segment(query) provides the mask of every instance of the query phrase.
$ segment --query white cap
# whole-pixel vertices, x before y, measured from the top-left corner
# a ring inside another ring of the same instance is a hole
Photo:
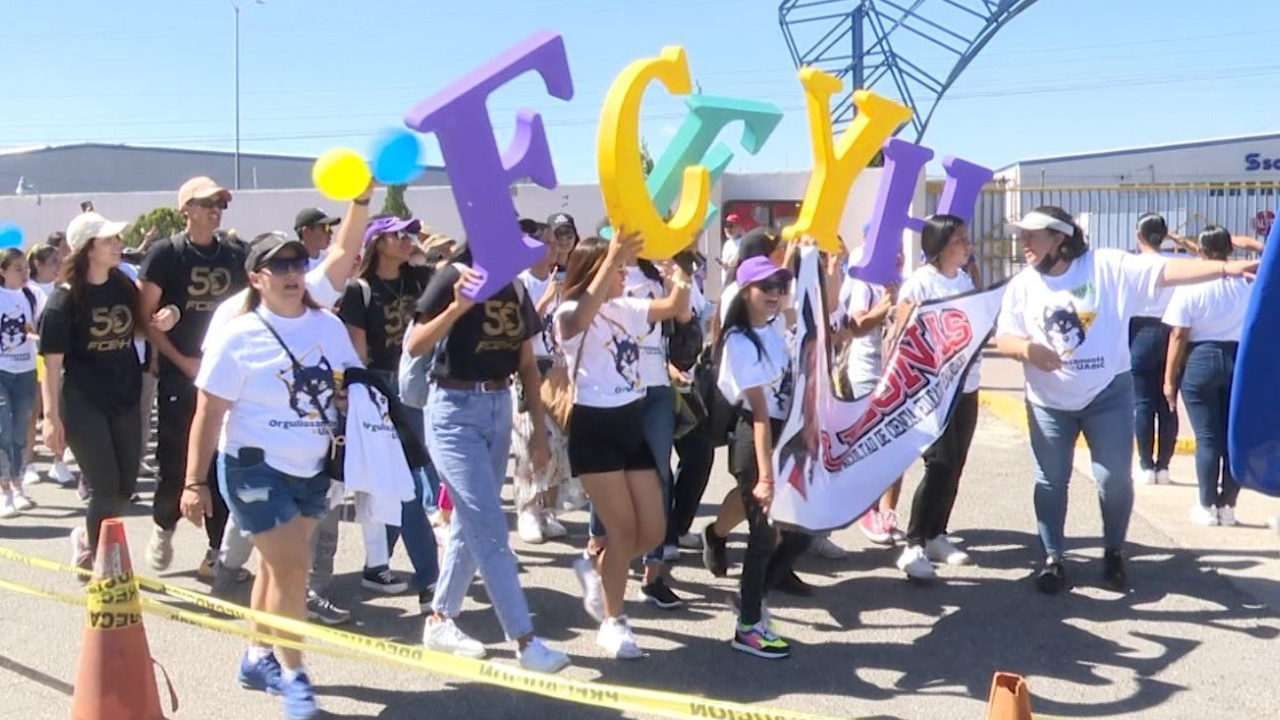
[[[75,217],[69,224],[66,231],[67,240],[72,250],[76,250],[90,240],[97,238],[108,238],[121,234],[128,226],[128,222],[116,222],[110,221],[97,212],[86,212]]]
[[[1028,213],[1019,221],[1014,221],[1006,224],[1005,228],[1007,233],[1012,233],[1018,230],[1054,230],[1070,237],[1075,234],[1076,228],[1073,224],[1066,222],[1044,213],[1033,211]]]

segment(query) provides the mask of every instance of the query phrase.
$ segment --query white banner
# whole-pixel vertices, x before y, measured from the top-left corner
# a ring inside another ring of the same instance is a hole
[[[828,313],[820,293],[818,253],[808,248],[803,252],[797,285],[797,325],[793,365],[796,393],[788,419],[775,447],[774,464],[776,483],[771,516],[777,522],[817,531],[839,528],[856,521],[905,470],[940,436],[968,370],[994,327],[1003,291],[1003,286],[919,305],[909,317],[898,342],[886,359],[881,380],[871,395],[847,400],[837,397],[832,386],[829,341]]]

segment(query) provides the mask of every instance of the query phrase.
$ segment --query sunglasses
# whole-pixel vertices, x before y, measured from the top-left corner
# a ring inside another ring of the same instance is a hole
[[[277,257],[269,260],[264,267],[273,275],[285,275],[291,273],[303,274],[307,271],[308,259],[304,257],[291,257],[281,258]]]
[[[189,201],[191,204],[201,208],[210,209],[216,207],[225,211],[228,207],[228,202],[220,198],[197,198]]]

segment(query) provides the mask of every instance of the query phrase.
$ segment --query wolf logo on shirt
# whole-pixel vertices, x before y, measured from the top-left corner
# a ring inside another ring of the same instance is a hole
[[[1043,311],[1043,329],[1053,348],[1058,354],[1064,358],[1068,357],[1085,342],[1086,334],[1085,324],[1078,313],[1073,302],[1069,302],[1065,308],[1055,309],[1045,307]]]
[[[607,348],[613,358],[618,375],[628,382],[632,388],[638,388],[640,383],[638,364],[640,356],[640,346],[634,339],[627,335],[613,334],[610,339],[611,348]]]
[[[0,351],[8,351],[21,345],[26,340],[26,321],[23,315],[13,317],[0,313]]]
[[[335,381],[332,367],[327,359],[322,354],[317,365],[298,365],[278,374],[288,390],[290,398],[290,406],[300,419],[310,418],[319,419],[320,415],[319,408],[329,409],[335,392]]]

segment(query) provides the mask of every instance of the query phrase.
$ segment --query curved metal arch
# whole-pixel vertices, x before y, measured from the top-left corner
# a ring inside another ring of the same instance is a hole
[[[852,91],[859,88],[873,89],[898,100],[914,110],[911,122],[916,142],[920,142],[941,99],[975,57],[1003,26],[1038,0],[783,0],[779,6],[779,21],[795,66],[814,66],[841,78],[849,90],[832,107],[833,126],[839,128],[853,120]],[[943,50],[941,57],[930,57],[924,50]],[[892,85],[894,92],[886,92],[883,85]]]

